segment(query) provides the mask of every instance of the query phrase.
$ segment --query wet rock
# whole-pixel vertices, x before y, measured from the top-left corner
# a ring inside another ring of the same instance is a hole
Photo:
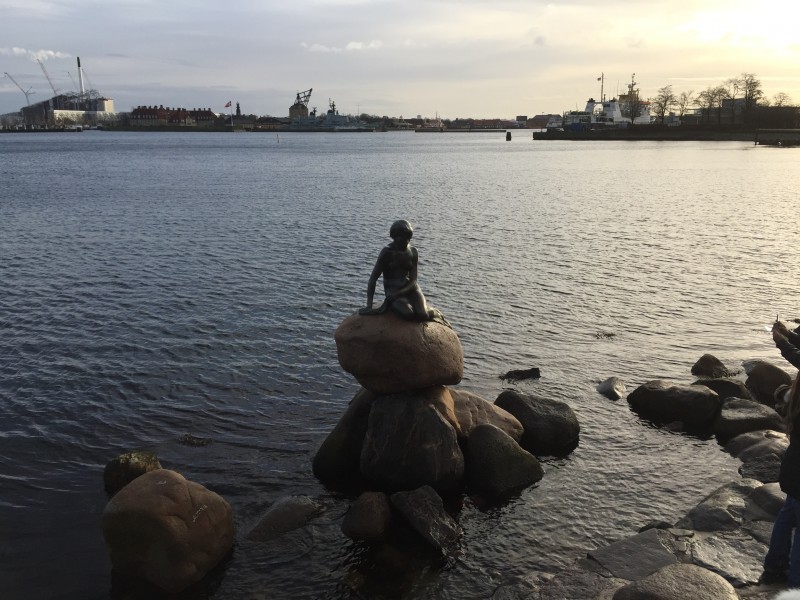
[[[314,475],[324,482],[334,482],[359,473],[359,464],[363,442],[367,431],[369,413],[376,395],[362,388],[354,397],[349,404],[344,414],[337,424],[320,446],[313,460],[312,467]]]
[[[253,529],[247,535],[247,539],[263,542],[272,540],[288,532],[302,527],[322,513],[324,508],[321,504],[306,496],[282,496],[272,504]]]
[[[780,385],[791,385],[792,380],[790,375],[785,371],[778,367],[765,361],[751,361],[747,372],[748,376],[745,383],[747,387],[751,392],[753,398],[760,402],[769,406],[775,406],[775,401],[774,392]]]
[[[753,458],[743,463],[738,470],[739,473],[742,477],[756,480],[763,483],[768,483],[777,482],[779,479],[781,459],[773,454],[768,454],[763,456]]]
[[[640,415],[657,423],[669,423],[675,421],[681,421],[688,430],[708,430],[713,422],[721,404],[719,395],[707,387],[699,385],[674,385],[661,380],[654,380],[641,385],[627,396],[627,400],[632,409]]]
[[[774,519],[783,505],[787,495],[780,489],[778,482],[769,482],[753,490],[749,497],[756,506],[768,514]]]
[[[733,456],[743,460],[758,456],[764,455],[770,452],[782,457],[788,445],[788,437],[784,432],[773,430],[764,430],[760,431],[753,431],[741,434],[729,440],[725,445],[725,450]]]
[[[712,379],[727,377],[730,375],[729,371],[719,359],[710,354],[705,354],[691,367],[691,372],[694,376]]]
[[[689,564],[676,564],[667,566],[640,580],[627,584],[615,593],[612,600],[738,600],[739,596],[733,586],[720,576],[708,570],[698,566]]]
[[[724,400],[730,398],[752,399],[751,393],[742,380],[731,378],[714,378],[712,379],[700,379],[691,384],[697,386],[704,386],[716,392],[720,398]]]
[[[766,545],[741,532],[729,532],[725,533],[716,533],[692,544],[692,562],[696,565],[710,570],[723,577],[735,587],[757,583],[763,568],[763,560],[768,549]]]
[[[571,569],[557,574],[552,578],[541,584],[539,596],[526,597],[538,600],[590,599],[597,600],[611,600],[614,593],[628,582],[615,577],[606,577],[597,573],[576,569]]]
[[[720,412],[715,421],[713,431],[720,441],[724,442],[743,433],[768,429],[779,429],[782,425],[783,419],[773,408],[752,400],[737,398],[728,398],[723,402]]]
[[[108,503],[102,516],[102,530],[113,567],[118,573],[143,579],[170,593],[176,593],[201,579],[227,555],[232,548],[234,535],[233,516],[230,505],[219,495],[173,471],[160,468],[141,475],[119,491]]]
[[[523,433],[522,424],[510,413],[473,393],[456,389],[449,389],[453,402],[455,417],[457,424],[457,430],[460,438],[469,438],[473,429],[481,424],[488,424],[496,426],[516,441],[520,440]]]
[[[617,578],[629,580],[638,580],[663,567],[677,562],[677,558],[665,548],[661,541],[659,529],[649,529],[643,532],[589,552],[588,557],[596,561]]]
[[[391,506],[388,495],[381,492],[364,492],[353,503],[345,516],[341,528],[343,533],[348,537],[355,540],[373,540],[381,538],[387,531],[392,521]]]
[[[722,486],[707,496],[684,517],[677,522],[676,527],[701,531],[718,531],[733,530],[737,528],[743,523],[748,503],[748,498],[754,489],[761,486],[760,482],[748,479],[743,479]]]
[[[431,545],[445,554],[451,553],[456,547],[460,533],[460,528],[453,518],[444,509],[442,499],[431,486],[423,486],[412,491],[396,492],[389,497],[392,504],[412,527],[417,532]]]
[[[162,468],[155,452],[143,451],[136,451],[123,454],[114,459],[107,464],[104,470],[104,486],[106,491],[110,494],[114,494],[126,485],[138,477],[148,472]]]
[[[613,400],[617,400],[623,397],[626,392],[626,387],[622,379],[615,377],[609,377],[598,385],[596,389],[599,393],[608,398]]]
[[[476,427],[469,438],[465,455],[467,480],[472,488],[493,497],[503,496],[511,491],[528,486],[540,480],[543,476],[544,472],[538,460],[504,432],[493,425],[485,424]]]
[[[392,394],[434,386],[456,384],[461,381],[463,374],[463,352],[457,335],[451,328],[434,321],[423,322],[407,321],[390,311],[380,315],[363,316],[356,313],[346,318],[335,331],[335,338],[339,362],[343,369],[353,375],[364,388],[379,394]]]
[[[541,377],[539,368],[533,367],[533,368],[522,370],[510,370],[505,374],[500,376],[501,380],[514,382],[516,381],[528,379],[537,379]]]
[[[571,407],[563,402],[546,399],[527,394],[522,394],[513,390],[506,390],[496,399],[495,404],[510,413],[521,422],[524,430],[520,443],[524,449],[535,455],[566,455],[578,445],[580,428],[577,417]]]
[[[455,420],[452,399],[446,387],[436,387],[414,392],[377,397],[373,402],[368,421],[368,427],[360,455],[360,472],[379,489],[386,491],[414,489],[423,485],[429,485],[440,491],[451,490],[463,484],[464,470],[464,460],[453,424]]]

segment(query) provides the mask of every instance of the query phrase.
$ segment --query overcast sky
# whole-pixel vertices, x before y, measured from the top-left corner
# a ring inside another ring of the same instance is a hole
[[[49,98],[53,93],[36,59],[40,58],[58,91],[76,90],[78,56],[91,86],[114,100],[118,112],[140,105],[207,107],[220,112],[228,100],[241,103],[242,112],[286,117],[297,92],[313,87],[310,105],[324,111],[332,98],[341,112],[399,116],[506,118],[582,108],[589,97],[600,98],[600,73],[605,75],[605,94],[610,97],[623,90],[633,74],[643,96],[654,97],[661,86],[672,85],[674,92],[703,90],[746,72],[756,74],[768,99],[781,91],[800,103],[800,3],[796,0],[563,0],[214,0],[0,0],[0,71],[9,73],[26,91],[32,88],[31,103]],[[23,94],[7,76],[0,79],[0,113],[18,110],[26,102]]]

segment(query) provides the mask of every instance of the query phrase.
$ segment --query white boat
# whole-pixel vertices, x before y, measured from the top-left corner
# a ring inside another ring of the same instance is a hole
[[[628,92],[606,101],[601,89],[601,101],[597,102],[594,98],[589,98],[583,111],[570,111],[564,114],[562,127],[567,131],[582,131],[603,128],[625,128],[634,125],[651,125],[650,101],[641,99],[633,77],[628,85]]]

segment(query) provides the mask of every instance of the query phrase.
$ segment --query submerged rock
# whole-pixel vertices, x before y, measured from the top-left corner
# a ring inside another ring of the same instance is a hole
[[[114,494],[136,478],[148,472],[162,468],[155,452],[143,451],[136,451],[123,454],[114,459],[107,464],[104,470],[104,484],[106,492],[110,494]]]
[[[292,530],[301,528],[323,512],[324,508],[321,504],[305,496],[283,496],[274,502],[260,520],[258,524],[246,535],[248,539],[264,542],[274,539]]]
[[[392,520],[392,513],[389,498],[385,493],[368,491],[361,494],[350,507],[343,520],[341,528],[343,533],[348,537],[355,540],[371,540],[380,538],[387,532]]]
[[[412,491],[397,492],[390,496],[391,503],[403,516],[412,527],[418,533],[432,546],[446,554],[454,550],[460,535],[460,528],[453,518],[445,511],[442,499],[431,486],[423,486]]]
[[[626,392],[626,387],[622,379],[615,377],[609,377],[598,385],[596,389],[599,393],[608,398],[613,400],[617,400],[623,397]]]

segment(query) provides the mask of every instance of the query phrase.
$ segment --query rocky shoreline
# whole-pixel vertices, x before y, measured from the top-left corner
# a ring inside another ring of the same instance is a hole
[[[353,500],[340,525],[343,536],[375,548],[428,556],[434,561],[456,556],[462,529],[457,518],[464,492],[498,503],[547,476],[538,457],[569,455],[579,444],[580,425],[574,411],[565,403],[509,389],[492,402],[454,386],[463,375],[463,355],[458,337],[445,322],[410,322],[390,313],[377,316],[351,315],[335,333],[340,364],[363,386],[313,457],[313,474],[330,488]],[[628,537],[589,552],[571,567],[553,575],[537,573],[505,582],[494,591],[493,600],[684,600],[769,599],[783,587],[759,583],[773,521],[785,498],[777,483],[781,457],[789,444],[780,413],[790,378],[784,370],[762,361],[746,362],[744,381],[711,355],[703,355],[691,369],[696,381],[683,385],[654,380],[637,387],[626,398],[631,410],[650,422],[688,435],[714,435],[727,452],[741,460],[740,478],[715,490],[675,523],[649,522]],[[155,455],[144,453],[119,456],[106,467],[104,478],[110,498],[103,517],[103,532],[115,572],[176,593],[201,581],[230,555],[236,538],[230,504],[213,492],[162,467]],[[285,496],[276,501],[242,538],[265,544],[316,519],[325,508],[311,497]],[[612,376],[598,386],[597,392],[613,401],[625,397],[625,383]],[[534,368],[517,374],[535,378],[540,373]],[[357,583],[352,592],[363,595]]]

